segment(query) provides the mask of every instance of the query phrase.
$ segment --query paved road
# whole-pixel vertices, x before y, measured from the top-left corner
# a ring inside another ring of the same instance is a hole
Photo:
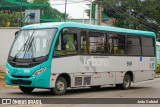
[[[103,87],[97,90],[88,88],[82,89],[69,89],[66,94],[62,96],[58,96],[52,95],[49,93],[49,90],[41,89],[37,89],[33,91],[34,92],[30,94],[26,94],[22,93],[19,89],[0,89],[0,97],[3,98],[40,98],[160,98],[160,78],[156,78],[156,79],[148,81],[141,82],[133,84],[132,83],[132,88],[129,90],[123,90],[117,89],[114,87],[113,86]],[[74,106],[79,107],[79,106],[83,107],[87,107],[90,105],[85,104],[83,105],[75,105]],[[47,105],[47,107],[51,107],[53,105]],[[73,106],[73,105],[66,105],[68,107]],[[154,107],[157,106],[157,107],[160,105],[154,105]],[[65,105],[59,105],[58,105],[60,107]],[[150,106],[152,105],[146,105],[146,107]],[[143,107],[145,105],[139,105]],[[130,105],[124,105],[127,106],[132,106]],[[101,105],[99,106],[103,106],[105,105]],[[115,106],[113,105],[112,105],[113,107]],[[95,104],[94,106],[96,106]]]

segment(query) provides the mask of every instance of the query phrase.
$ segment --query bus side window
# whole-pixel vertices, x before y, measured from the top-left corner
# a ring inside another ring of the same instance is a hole
[[[60,34],[56,44],[55,47],[54,55],[52,55],[58,57],[61,56],[68,55],[77,54],[78,47],[77,42],[78,44],[77,39],[77,34],[76,33],[68,32],[64,32],[66,33],[62,33]]]
[[[140,37],[136,36],[132,35],[134,36],[131,36],[127,37],[126,43],[127,42],[126,50],[128,55],[141,55],[141,48]]]
[[[90,51],[89,49],[91,55],[92,54],[105,54],[105,48],[107,48],[106,45],[106,41],[105,34],[101,32],[90,32],[89,41],[89,47]]]
[[[117,34],[111,34],[110,32],[109,37],[109,42],[110,50],[110,54],[119,55],[124,55],[125,53],[125,35]]]
[[[81,38],[81,53],[84,54],[88,54],[89,52],[87,38],[87,31],[82,31],[80,32]]]

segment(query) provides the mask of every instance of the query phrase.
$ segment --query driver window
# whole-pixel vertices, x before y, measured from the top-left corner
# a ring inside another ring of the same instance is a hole
[[[67,55],[72,55],[77,54],[78,47],[77,42],[78,44],[77,39],[77,34],[75,29],[67,29],[67,31],[63,32],[61,32],[58,39],[55,47],[54,56],[57,57]]]

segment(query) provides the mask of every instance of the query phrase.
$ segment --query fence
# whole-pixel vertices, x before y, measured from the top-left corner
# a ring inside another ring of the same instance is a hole
[[[14,27],[10,28],[1,28],[0,26],[0,39],[1,37],[0,42],[0,66],[4,66],[6,63],[8,55],[9,50],[13,41],[15,37],[15,35],[14,35],[17,30],[19,30],[19,28],[12,28]]]

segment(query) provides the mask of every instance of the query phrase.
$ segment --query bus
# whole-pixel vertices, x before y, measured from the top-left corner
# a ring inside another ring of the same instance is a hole
[[[160,42],[156,41],[156,45],[157,53],[157,64],[160,64]]]
[[[52,93],[56,95],[60,95],[64,94],[68,88],[72,88],[89,87],[98,89],[102,86],[111,85],[125,90],[130,88],[132,82],[138,82],[142,81],[151,80],[155,78],[156,64],[156,34],[152,32],[136,30],[127,29],[114,27],[93,25],[76,23],[72,22],[56,22],[52,23],[45,23],[28,25],[23,27],[15,33],[15,38],[11,47],[8,57],[5,76],[6,84],[11,85],[19,86],[20,90],[25,93],[30,93],[36,88],[40,88],[49,89]]]

